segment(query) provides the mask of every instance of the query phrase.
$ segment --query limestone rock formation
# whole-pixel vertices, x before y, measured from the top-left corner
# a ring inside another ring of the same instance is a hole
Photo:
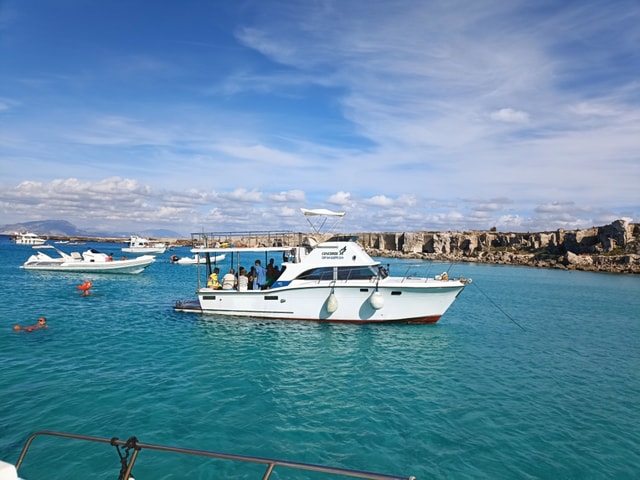
[[[580,230],[569,231],[562,229],[553,232],[525,233],[505,233],[493,231],[448,232],[358,233],[360,241],[370,254],[377,256],[415,258],[525,265],[541,267],[628,273],[640,273],[640,224],[634,224],[624,220],[616,220],[612,224]]]

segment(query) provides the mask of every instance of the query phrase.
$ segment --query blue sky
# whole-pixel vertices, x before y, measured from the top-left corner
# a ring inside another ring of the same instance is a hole
[[[640,223],[640,2],[636,0],[574,1],[290,0],[182,1],[2,0],[0,4],[0,224],[51,219],[68,220],[80,228],[126,231],[166,228],[184,234],[200,231],[305,227],[299,207],[346,211],[342,231],[392,231],[498,229],[502,231],[536,231],[581,228],[606,224],[621,217]]]

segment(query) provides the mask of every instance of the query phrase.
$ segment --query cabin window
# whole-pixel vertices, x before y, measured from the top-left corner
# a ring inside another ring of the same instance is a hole
[[[350,266],[346,267],[337,267],[337,280],[356,280],[369,279],[377,276],[377,271],[369,266]],[[298,278],[300,280],[334,280],[334,267],[320,267],[314,269],[308,270],[302,273]]]
[[[338,280],[356,280],[369,279],[378,275],[375,270],[368,266],[358,266],[354,267],[338,267]]]
[[[333,280],[333,267],[321,267],[319,268],[315,268],[304,272],[298,276],[298,279],[303,280]]]

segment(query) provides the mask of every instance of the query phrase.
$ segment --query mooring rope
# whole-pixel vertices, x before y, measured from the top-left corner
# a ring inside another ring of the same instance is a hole
[[[477,283],[473,283],[473,285],[477,287],[480,292],[502,313],[516,325],[524,331],[526,331],[527,330],[523,327],[514,319],[507,313],[495,302],[479,287]]]

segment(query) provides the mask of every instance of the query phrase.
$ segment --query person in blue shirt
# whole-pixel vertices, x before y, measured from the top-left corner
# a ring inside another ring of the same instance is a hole
[[[255,274],[253,289],[256,290],[261,290],[266,284],[266,269],[261,266],[261,261],[256,259],[255,263],[255,267],[256,275]]]

